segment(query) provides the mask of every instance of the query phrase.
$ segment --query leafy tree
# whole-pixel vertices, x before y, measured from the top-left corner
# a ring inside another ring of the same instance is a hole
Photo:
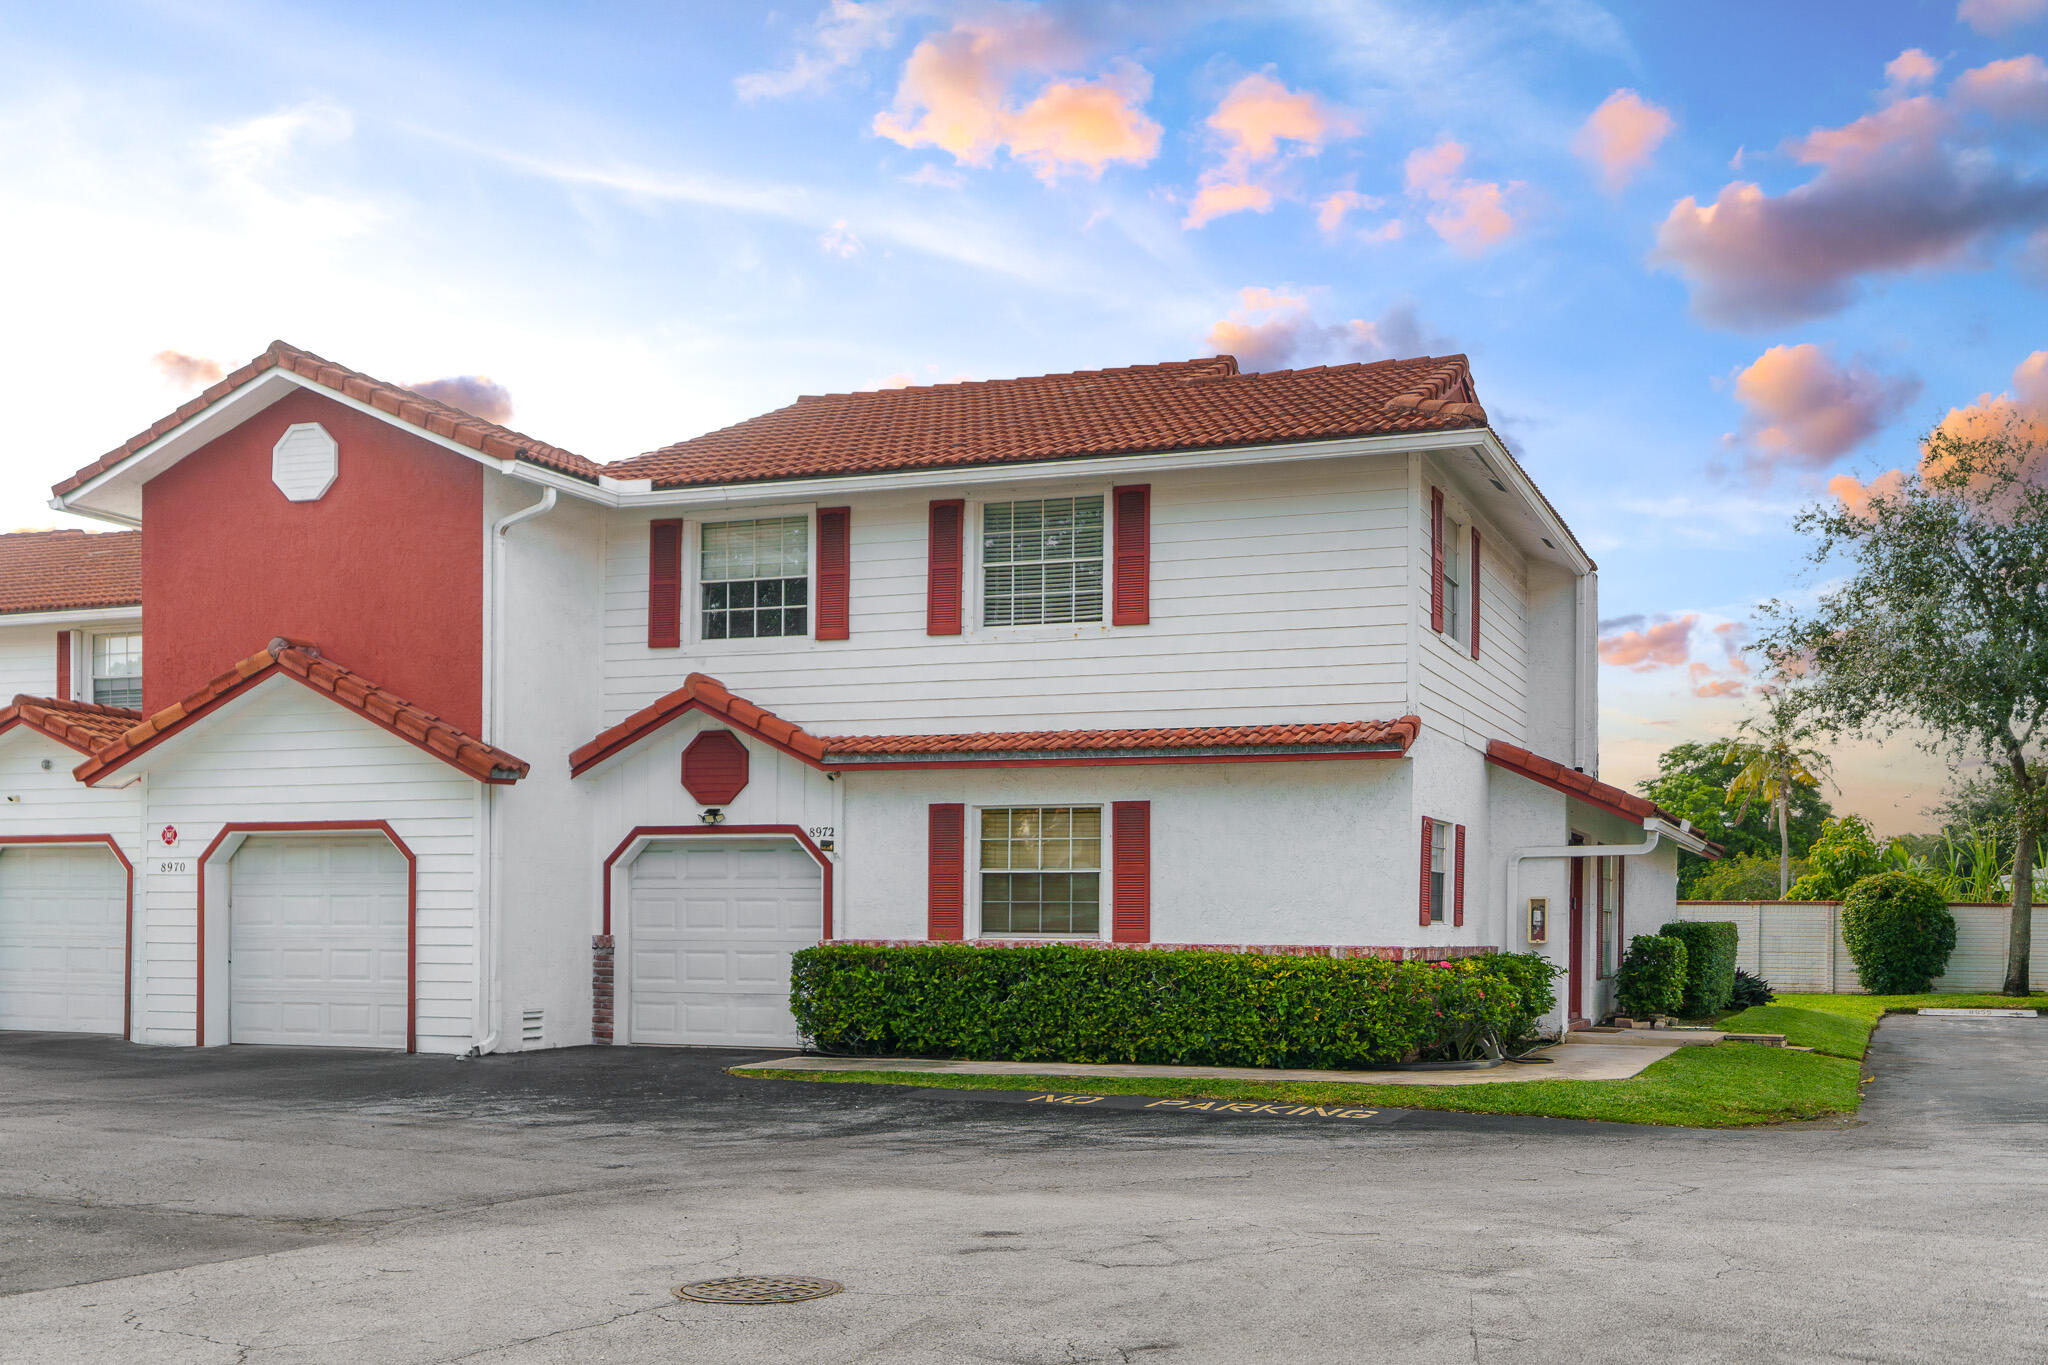
[[[1735,821],[1742,823],[1753,805],[1761,805],[1779,830],[1780,899],[1784,898],[1791,881],[1789,810],[1793,791],[1818,788],[1829,775],[1828,758],[1810,743],[1816,733],[1814,727],[1801,719],[1798,705],[1782,694],[1767,696],[1765,719],[1745,721],[1725,750],[1725,759],[1740,766],[1726,788],[1728,796],[1741,802]]]
[[[1773,602],[1765,614],[1774,624],[1761,643],[1784,675],[1798,676],[1804,713],[1835,731],[1892,737],[1903,727],[1919,734],[1923,746],[1961,761],[1978,757],[1992,764],[2013,804],[2012,914],[2004,992],[2027,993],[2035,858],[2048,813],[2048,764],[2036,751],[2048,718],[2048,482],[2039,469],[2048,430],[2022,422],[1985,436],[1939,429],[1925,440],[1919,470],[1902,476],[1895,492],[1874,487],[1860,507],[1822,505],[1803,512],[1794,524],[1813,539],[1812,562],[1833,568],[1839,555],[1852,571],[1840,586],[1823,592],[1811,611]]]
[[[1759,822],[1737,822],[1740,803],[1729,799],[1726,791],[1741,767],[1727,758],[1728,741],[1685,742],[1665,751],[1658,760],[1659,775],[1638,784],[1639,790],[1661,807],[1689,821],[1705,837],[1722,846],[1725,856],[1718,862],[1681,850],[1679,865],[1679,895],[1681,899],[1769,900],[1778,894],[1775,885],[1756,887],[1744,880],[1738,894],[1727,894],[1738,888],[1716,876],[1721,870],[1751,855],[1777,857],[1777,839]],[[1833,811],[1819,789],[1801,787],[1789,794],[1790,840],[1795,877],[1803,870],[1797,864]],[[1716,878],[1714,890],[1705,889],[1708,878]]]
[[[1702,861],[1702,870],[1693,882],[1690,891],[1682,891],[1683,898],[1712,901],[1771,901],[1778,898],[1779,859],[1773,854],[1749,853],[1731,856],[1716,862]],[[1792,867],[1795,877],[1803,879],[1808,868],[1804,859],[1795,858]]]
[[[1792,886],[1783,899],[1794,901],[1842,900],[1858,881],[1887,869],[1887,852],[1877,844],[1871,825],[1862,817],[1851,815],[1828,821],[1821,835],[1808,850],[1809,871]]]

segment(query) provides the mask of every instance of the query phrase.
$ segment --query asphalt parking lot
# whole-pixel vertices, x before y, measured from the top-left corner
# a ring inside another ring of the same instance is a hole
[[[1865,1072],[1876,1077],[1859,1121],[1743,1133],[1412,1113],[1369,1123],[1018,1106],[860,1086],[736,1080],[720,1068],[762,1054],[592,1048],[473,1062],[287,1049],[166,1050],[57,1035],[0,1034],[0,1361],[61,1362],[1152,1361],[1365,1357],[1394,1361],[2037,1361],[2048,1357],[2048,1020],[1891,1019],[1881,1027]],[[677,1302],[672,1285],[740,1272],[812,1274],[844,1282],[846,1293],[801,1304],[755,1308]]]

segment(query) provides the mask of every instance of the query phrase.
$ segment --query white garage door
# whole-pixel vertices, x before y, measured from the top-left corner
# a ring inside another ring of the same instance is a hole
[[[0,1029],[43,1030],[121,1034],[124,1026],[126,910],[126,876],[118,861],[104,847],[55,845],[0,847]]]
[[[407,1044],[408,956],[407,868],[402,855],[383,837],[314,836],[248,838],[231,863],[230,1036],[231,1042],[403,1049]]]
[[[792,841],[691,841],[651,844],[631,866],[627,1041],[635,1043],[789,1047],[800,1041],[788,1007],[791,953],[818,942],[822,934],[821,869],[814,859]]]

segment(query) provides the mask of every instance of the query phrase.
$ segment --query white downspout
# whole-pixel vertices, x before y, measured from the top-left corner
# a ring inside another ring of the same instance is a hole
[[[478,905],[479,1011],[476,1032],[481,1035],[466,1056],[477,1057],[496,1050],[501,1010],[501,939],[495,895],[497,881],[496,786],[482,783],[483,810],[480,825],[481,850]],[[558,490],[548,486],[536,503],[504,516],[492,525],[490,539],[490,637],[483,703],[484,742],[496,744],[500,736],[500,691],[503,673],[505,600],[504,577],[506,534],[513,526],[551,511],[557,503]]]

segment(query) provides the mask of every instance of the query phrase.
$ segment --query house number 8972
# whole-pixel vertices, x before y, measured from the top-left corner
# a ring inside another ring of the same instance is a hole
[[[829,826],[815,826],[808,828],[807,833],[813,840],[830,839],[835,838],[835,827]]]

